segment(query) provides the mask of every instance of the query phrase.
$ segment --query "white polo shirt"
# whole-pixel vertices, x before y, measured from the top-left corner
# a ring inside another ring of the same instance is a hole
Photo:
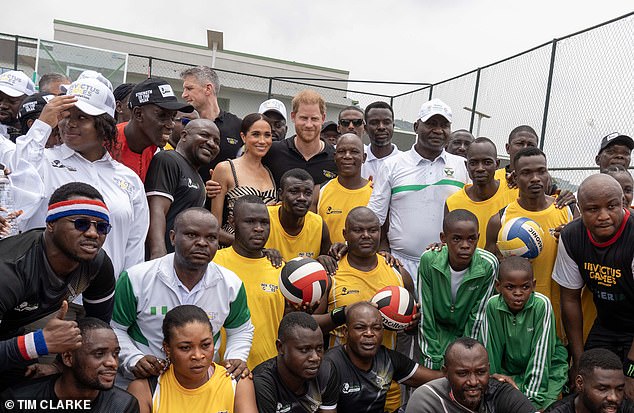
[[[144,261],[144,244],[149,225],[149,209],[143,185],[140,179],[132,170],[116,161],[106,151],[102,158],[93,162],[89,161],[64,144],[51,148],[43,149],[51,130],[50,126],[37,120],[27,134],[18,138],[16,142],[16,152],[21,158],[26,160],[37,169],[44,185],[44,195],[34,215],[26,223],[26,229],[44,227],[49,198],[55,190],[64,184],[72,182],[84,182],[96,188],[102,195],[109,210],[112,229],[106,238],[103,248],[111,259],[116,277],[124,270]]]
[[[401,255],[413,261],[418,260],[428,245],[439,240],[444,214],[444,204],[447,197],[461,189],[469,180],[464,158],[450,154],[444,150],[437,158],[431,161],[420,156],[412,146],[410,150],[389,158],[383,162],[368,207],[377,214],[381,224],[385,222],[388,212],[390,221],[388,236],[391,249]]]
[[[380,168],[384,161],[401,153],[395,144],[391,144],[392,148],[392,152],[387,156],[382,158],[378,158],[373,154],[371,149],[371,145],[364,145],[364,151],[366,155],[366,158],[361,168],[361,176],[366,179],[373,178],[373,183],[376,184]]]

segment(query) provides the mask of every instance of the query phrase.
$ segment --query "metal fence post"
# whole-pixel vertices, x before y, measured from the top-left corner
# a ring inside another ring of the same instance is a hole
[[[546,92],[545,101],[542,124],[540,141],[539,143],[539,147],[542,151],[544,147],[545,136],[547,124],[551,90],[552,88],[552,82],[554,71],[556,52],[557,39],[553,39],[552,43],[551,56],[548,78]]]
[[[431,85],[429,89],[429,95],[428,100],[431,100],[433,95],[433,85]]]
[[[269,78],[267,101],[269,99],[271,99],[272,93],[272,84],[273,78]]]
[[[148,59],[148,77],[149,79],[152,75],[152,66],[153,58],[150,56]]]
[[[474,92],[472,106],[470,123],[469,130],[472,134],[473,132],[473,127],[477,109],[476,107],[477,103],[477,99],[479,88],[479,84],[481,71],[481,67],[477,69],[476,78]],[[478,133],[479,135],[479,131],[478,129]]]
[[[17,34],[15,37],[14,60],[14,70],[18,70],[19,49],[19,37]]]

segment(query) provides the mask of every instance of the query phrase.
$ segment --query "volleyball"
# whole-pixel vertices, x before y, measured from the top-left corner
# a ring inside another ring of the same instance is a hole
[[[312,258],[298,257],[287,262],[280,273],[280,278],[279,285],[283,296],[291,303],[299,305],[304,304],[311,306],[320,301],[323,296],[327,291],[330,284],[330,278],[321,264]]]
[[[383,288],[377,292],[371,300],[372,303],[376,303],[383,319],[383,324],[386,329],[393,330],[403,330],[412,320],[417,311],[416,303],[413,297],[405,288],[398,286],[389,286]]]
[[[497,245],[500,252],[504,257],[514,256],[518,256],[530,259],[536,258],[541,252],[543,248],[543,240],[544,234],[543,230],[537,222],[525,217],[519,217],[512,219],[505,223],[498,235]]]

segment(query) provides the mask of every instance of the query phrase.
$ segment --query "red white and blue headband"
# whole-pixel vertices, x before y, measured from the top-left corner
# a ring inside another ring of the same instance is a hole
[[[79,215],[84,215],[102,219],[108,223],[109,223],[109,211],[104,202],[98,200],[82,199],[78,199],[76,200],[71,200],[58,202],[48,206],[48,210],[46,218],[46,223],[65,217]]]

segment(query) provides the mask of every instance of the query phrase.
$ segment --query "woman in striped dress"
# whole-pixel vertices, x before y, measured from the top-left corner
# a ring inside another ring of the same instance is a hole
[[[254,113],[246,116],[242,121],[240,135],[244,143],[244,153],[240,158],[219,163],[213,171],[212,180],[218,182],[221,186],[221,193],[212,200],[211,211],[222,224],[219,239],[220,245],[227,246],[232,245],[234,229],[229,220],[233,213],[233,205],[238,198],[249,194],[258,196],[267,204],[276,203],[277,193],[274,180],[270,171],[261,163],[262,159],[269,150],[272,144],[272,138],[270,120],[262,114]]]

